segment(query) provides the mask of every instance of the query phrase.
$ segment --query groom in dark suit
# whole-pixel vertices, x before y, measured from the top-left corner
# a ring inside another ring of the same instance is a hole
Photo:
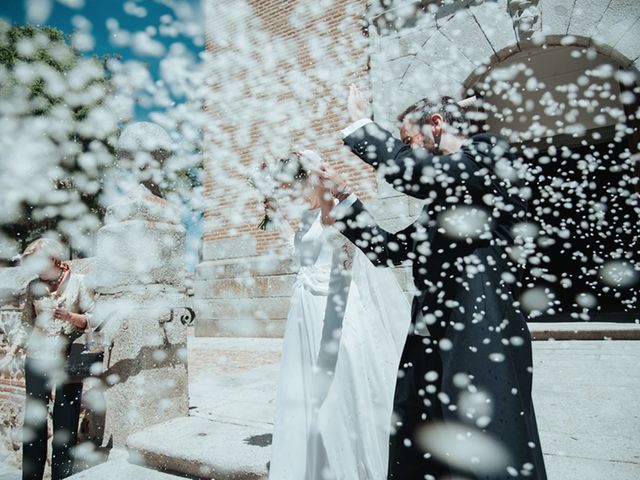
[[[412,307],[412,325],[402,354],[395,392],[388,479],[398,480],[459,478],[490,480],[505,480],[517,477],[545,480],[546,475],[532,400],[532,359],[530,334],[519,306],[517,292],[525,250],[514,235],[514,226],[526,221],[527,188],[510,144],[498,135],[483,133],[466,138],[459,129],[465,118],[457,104],[447,97],[438,102],[420,101],[400,116],[402,141],[367,118],[365,101],[354,86],[348,99],[354,124],[344,131],[344,143],[362,160],[377,169],[396,190],[426,202],[418,221],[395,234],[380,227],[342,180],[327,164],[321,175],[339,203],[333,213],[342,232],[378,266],[411,264],[416,292]]]

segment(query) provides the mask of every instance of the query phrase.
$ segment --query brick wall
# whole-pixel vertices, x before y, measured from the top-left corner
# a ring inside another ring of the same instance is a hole
[[[365,1],[337,2],[233,0],[229,1],[210,1],[207,11],[209,69],[212,92],[207,107],[212,119],[212,127],[208,132],[207,168],[205,185],[209,207],[206,212],[205,241],[235,238],[245,233],[257,237],[257,254],[270,249],[278,233],[256,232],[260,212],[250,188],[244,182],[243,167],[251,168],[267,158],[283,156],[294,148],[312,148],[320,150],[324,158],[337,165],[358,188],[370,173],[357,164],[348,163],[340,145],[339,130],[347,125],[346,96],[349,83],[354,82],[368,87],[366,50],[367,40],[363,34],[362,21]]]
[[[257,193],[245,182],[248,173],[266,159],[282,157],[291,151],[309,148],[317,150],[343,173],[362,197],[370,197],[374,187],[373,172],[343,149],[339,130],[349,123],[346,108],[347,87],[353,82],[369,91],[367,40],[362,22],[366,6],[364,0],[343,1],[209,0],[206,7],[209,98],[206,107],[211,119],[206,136],[206,205],[203,260],[198,269],[195,287],[198,334],[220,334],[220,324],[259,321],[261,325],[242,334],[280,334],[282,330],[269,322],[285,319],[293,269],[288,263],[268,262],[270,256],[281,247],[282,241],[277,231],[262,232],[256,228],[263,214]]]

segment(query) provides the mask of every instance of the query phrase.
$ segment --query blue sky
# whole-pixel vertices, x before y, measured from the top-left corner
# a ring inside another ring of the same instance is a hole
[[[0,17],[11,23],[23,24],[28,23],[27,12],[29,2],[36,4],[51,5],[50,14],[44,24],[56,27],[68,34],[74,33],[79,25],[85,23],[79,16],[87,19],[90,23],[90,31],[95,40],[95,47],[83,53],[89,55],[120,54],[124,60],[134,59],[146,63],[153,78],[158,78],[159,65],[162,55],[146,55],[127,46],[121,46],[108,27],[109,22],[113,28],[115,19],[121,30],[132,32],[142,32],[148,29],[157,31],[151,37],[168,49],[172,43],[182,43],[195,58],[203,49],[203,35],[188,35],[178,32],[174,38],[169,36],[159,28],[162,17],[168,15],[173,18],[186,19],[197,24],[202,21],[201,0],[25,0],[1,0],[0,5]],[[136,111],[136,117],[141,120],[147,118],[149,112],[139,106]],[[72,8],[68,5],[84,5],[80,8]],[[168,5],[179,7],[183,3],[182,8],[172,8]]]
[[[0,0],[0,17],[13,24],[33,23],[53,26],[68,34],[73,34],[78,28],[88,30],[94,38],[94,47],[83,52],[84,55],[120,55],[123,60],[135,60],[145,63],[154,79],[158,79],[159,65],[164,55],[160,52],[150,55],[127,46],[122,46],[114,36],[114,25],[118,24],[118,30],[132,32],[146,32],[149,37],[161,43],[165,51],[174,43],[181,43],[186,47],[187,53],[197,58],[203,48],[201,0]],[[183,221],[187,229],[187,246],[186,259],[188,271],[193,271],[198,261],[198,247],[202,233],[202,212],[186,212]],[[44,11],[51,7],[48,17],[42,22],[28,21],[28,3],[44,6]],[[147,120],[150,110],[137,105],[135,114],[136,120]],[[175,32],[170,29],[160,29],[160,25],[172,24],[171,19],[177,20]],[[191,27],[188,35],[183,32],[187,25]],[[69,5],[81,5],[81,8],[70,8]],[[180,98],[174,98],[175,102],[180,102]]]

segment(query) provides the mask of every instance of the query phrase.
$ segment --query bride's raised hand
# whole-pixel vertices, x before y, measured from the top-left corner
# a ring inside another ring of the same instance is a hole
[[[351,120],[355,121],[371,117],[371,106],[362,93],[355,84],[351,84],[349,88],[349,93],[347,103],[348,112]]]

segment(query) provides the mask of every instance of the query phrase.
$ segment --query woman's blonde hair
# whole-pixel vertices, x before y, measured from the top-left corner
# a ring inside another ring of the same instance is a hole
[[[43,254],[59,262],[65,260],[65,250],[61,243],[53,239],[42,237],[32,242],[27,246],[22,254],[21,259],[23,260],[29,256],[35,254]]]

